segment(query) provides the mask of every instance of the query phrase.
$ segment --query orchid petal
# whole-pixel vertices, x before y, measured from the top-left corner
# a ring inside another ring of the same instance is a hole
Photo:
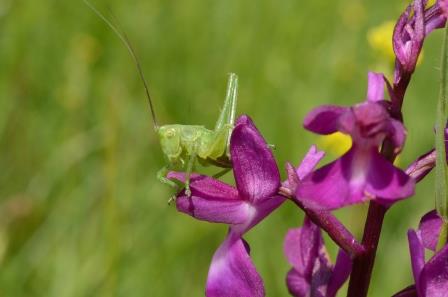
[[[381,73],[369,72],[368,75],[368,82],[367,99],[368,101],[375,102],[384,100],[384,85],[385,87],[384,75]]]
[[[406,131],[402,123],[396,120],[392,119],[390,122],[388,134],[388,138],[392,141],[392,143],[396,149],[396,153],[399,153],[404,145],[406,138]]]
[[[290,264],[302,275],[306,277],[310,277],[319,251],[319,244],[322,240],[322,239],[319,227],[314,224],[306,217],[302,227],[289,230],[285,238],[284,247],[284,252]]]
[[[241,235],[245,233],[250,229],[256,225],[277,208],[284,202],[287,201],[285,197],[277,195],[260,201],[252,206],[249,212],[249,215],[245,222],[236,226],[232,226],[232,230]]]
[[[247,243],[243,239],[234,236],[231,231],[228,236],[215,253],[213,257],[211,265],[209,269],[206,287],[206,297],[229,297],[246,296],[261,297],[265,296],[265,292],[263,282],[254,265],[249,255],[249,251]]]
[[[320,168],[307,176],[299,185],[296,192],[296,198],[303,202],[307,206],[313,209],[325,209],[329,210],[343,207],[349,205],[362,202],[368,199],[363,192],[366,180],[364,175],[365,169],[363,164],[369,162],[360,158],[354,158],[357,149],[352,147],[349,151],[340,158],[331,163]]]
[[[379,202],[388,205],[396,200],[402,199],[413,195],[414,193],[415,181],[411,178],[403,171],[393,166],[394,165],[377,152],[373,152],[368,171],[366,188],[365,189],[367,195],[376,196]]]
[[[253,212],[253,208],[248,202],[239,200],[215,200],[205,199],[202,197],[198,197],[193,194],[189,197],[185,195],[178,196],[176,200],[176,209],[197,219],[210,222],[230,224],[232,225],[237,224],[245,224]]]
[[[446,297],[448,293],[448,245],[445,245],[444,248],[435,254],[426,264],[421,273],[420,277],[417,282],[421,284],[420,285],[421,290],[425,295],[423,296],[430,297]]]
[[[327,292],[327,297],[334,297],[339,289],[343,285],[350,275],[352,268],[352,261],[350,257],[344,250],[340,249],[338,254],[331,278],[328,285]]]
[[[311,281],[310,296],[315,297],[327,297],[327,285],[332,275],[332,266],[328,257],[328,254],[324,245],[323,244],[323,240],[321,240],[318,258],[316,259],[314,267]]]
[[[217,200],[241,200],[238,195],[238,191],[232,187],[218,180],[208,176],[195,174],[191,174],[190,179],[190,189],[193,194],[204,199]],[[167,178],[185,183],[186,178],[186,174],[182,172],[175,172],[173,171],[168,173]]]
[[[421,272],[425,264],[425,258],[424,248],[421,242],[420,234],[412,229],[408,231],[408,237],[412,268],[414,278],[416,281],[416,287],[418,292],[419,292],[418,296],[423,296],[421,293],[420,283],[418,281],[420,277]]]
[[[314,109],[310,112],[309,112],[304,121],[304,127],[309,130],[318,134],[322,134],[324,135],[331,134],[338,131],[338,125],[339,117],[349,109],[345,107],[336,106],[330,105],[325,105]]]
[[[309,281],[305,279],[303,275],[301,275],[298,271],[293,268],[287,274],[286,281],[288,289],[288,290],[292,296],[297,297],[306,297],[310,296],[309,291],[310,293],[310,285]]]
[[[231,153],[236,186],[241,197],[252,202],[272,196],[277,192],[280,185],[280,175],[273,155],[267,144],[260,133],[252,123],[245,115],[239,118],[239,123],[244,122],[243,124],[238,124],[233,130],[230,142],[230,149]]]
[[[317,165],[321,159],[325,156],[325,152],[321,151],[319,151],[315,145],[312,145],[308,151],[304,158],[296,170],[296,173],[300,180],[302,179],[312,171]]]
[[[437,213],[435,209],[423,216],[420,222],[419,229],[424,247],[431,250],[435,252],[438,243],[440,231],[443,223],[442,219]]]

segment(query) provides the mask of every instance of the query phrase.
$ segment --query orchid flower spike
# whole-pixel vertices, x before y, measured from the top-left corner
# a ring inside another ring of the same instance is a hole
[[[384,140],[388,139],[393,145],[397,154],[402,148],[406,137],[405,129],[402,123],[392,118],[389,114],[382,99],[384,94],[384,81],[379,79],[379,75],[373,73],[369,76],[368,101],[351,107],[329,106],[322,106],[315,109],[308,114],[304,121],[305,128],[318,134],[326,135],[339,131],[352,137],[352,146],[342,157],[320,168],[306,176],[298,185],[295,197],[310,208],[331,210],[372,199],[387,206],[396,201],[413,195],[415,182],[401,170],[397,168],[379,153],[379,149]]]

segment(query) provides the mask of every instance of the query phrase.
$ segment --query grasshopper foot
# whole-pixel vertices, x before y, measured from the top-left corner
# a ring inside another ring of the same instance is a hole
[[[187,185],[186,184],[185,193],[187,197],[191,197],[191,191],[189,185]]]
[[[176,199],[176,196],[174,195],[170,197],[167,203],[169,204],[167,205],[172,205],[170,204],[174,201],[175,203]]]

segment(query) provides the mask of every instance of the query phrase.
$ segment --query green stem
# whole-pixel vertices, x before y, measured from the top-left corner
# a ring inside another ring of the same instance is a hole
[[[446,155],[445,142],[445,127],[447,119],[447,112],[448,84],[447,65],[448,67],[448,26],[445,30],[444,39],[442,48],[441,67],[441,82],[438,103],[436,117],[436,137],[435,146],[437,151],[435,172],[436,176],[435,183],[435,193],[436,207],[437,211],[444,221],[448,221],[448,207],[447,184],[448,186],[447,177]]]

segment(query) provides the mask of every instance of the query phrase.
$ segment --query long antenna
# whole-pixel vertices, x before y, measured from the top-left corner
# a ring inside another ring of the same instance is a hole
[[[118,23],[116,18],[111,14],[115,21],[115,23],[113,23],[108,19],[91,3],[87,0],[83,0],[86,5],[99,17],[114,31],[130,53],[133,60],[135,64],[145,89],[146,97],[147,97],[153,122],[154,129],[157,131],[159,126],[158,125],[151,98],[148,85],[145,78],[141,65],[128,37],[124,31],[120,31]]]

